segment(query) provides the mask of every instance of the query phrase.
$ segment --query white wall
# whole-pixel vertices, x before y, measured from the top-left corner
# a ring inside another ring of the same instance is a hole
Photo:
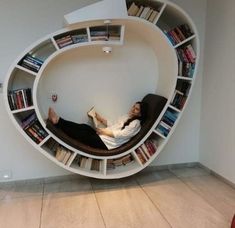
[[[200,162],[217,173],[235,183],[235,155],[234,151],[235,145],[235,104],[234,100],[235,96],[235,40],[235,30],[234,26],[235,18],[235,2],[232,0],[226,0],[222,1],[218,0],[208,0],[206,32],[205,53],[204,76],[203,75],[202,100],[201,125],[200,150]]]
[[[0,60],[1,60],[0,79],[4,78],[8,68],[17,55],[23,51],[26,47],[36,40],[48,34],[61,28],[62,26],[63,15],[81,7],[89,3],[96,2],[93,0],[88,1],[82,0],[72,0],[68,1],[58,0],[39,1],[33,0],[12,1],[2,0],[0,4],[0,25],[3,30],[5,35],[1,36],[0,49],[1,47]],[[48,160],[31,146],[26,141],[14,127],[7,115],[3,103],[2,94],[0,94],[0,122],[1,126],[0,133],[1,151],[0,170],[11,170],[13,174],[13,180],[54,176],[59,175],[68,174],[68,172],[58,167]],[[191,98],[175,132],[162,152],[157,160],[152,165],[158,165],[198,161],[199,129],[200,121],[201,77],[203,57],[201,55],[201,63]],[[174,0],[178,5],[185,9],[195,22],[199,32],[200,38],[202,44],[201,49],[203,50],[205,24],[206,0]]]

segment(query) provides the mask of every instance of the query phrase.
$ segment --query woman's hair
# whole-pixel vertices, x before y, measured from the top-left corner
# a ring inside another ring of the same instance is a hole
[[[127,126],[133,121],[137,119],[140,120],[141,125],[143,124],[147,117],[147,103],[139,101],[135,103],[140,105],[140,116],[137,116],[130,118],[123,124],[122,129],[122,130]]]

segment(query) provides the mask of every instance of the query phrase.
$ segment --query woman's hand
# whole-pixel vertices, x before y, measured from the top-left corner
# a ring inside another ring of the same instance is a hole
[[[107,126],[107,120],[105,119],[100,115],[96,112],[95,114],[95,118],[101,123],[106,126]]]
[[[106,128],[96,128],[96,131],[98,135],[105,135],[111,137],[115,138],[114,137],[113,132],[110,130]]]

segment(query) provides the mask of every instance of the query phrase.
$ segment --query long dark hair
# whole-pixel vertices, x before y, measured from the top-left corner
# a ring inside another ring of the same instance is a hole
[[[121,129],[123,130],[126,126],[127,126],[133,121],[137,119],[140,120],[140,124],[142,125],[146,119],[147,113],[147,103],[139,101],[134,104],[139,104],[140,106],[140,116],[136,116],[128,119],[127,120],[123,125]]]

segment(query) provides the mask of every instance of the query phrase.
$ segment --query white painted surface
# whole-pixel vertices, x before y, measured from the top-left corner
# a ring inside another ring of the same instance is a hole
[[[220,0],[208,0],[207,15],[205,51],[205,62],[202,95],[201,126],[200,137],[200,154],[199,161],[204,165],[211,169],[215,172],[235,183],[235,155],[234,151],[235,145],[235,104],[234,100],[235,96],[235,78],[234,74],[235,70],[235,31],[234,27],[235,17],[235,2],[232,0],[218,1]]]
[[[127,17],[126,8],[126,1],[124,0],[120,0],[112,1],[108,0],[104,0],[97,3],[88,6],[65,15],[64,17],[67,25],[71,25],[76,23],[85,21],[90,20],[111,19],[118,18],[118,19]]]

